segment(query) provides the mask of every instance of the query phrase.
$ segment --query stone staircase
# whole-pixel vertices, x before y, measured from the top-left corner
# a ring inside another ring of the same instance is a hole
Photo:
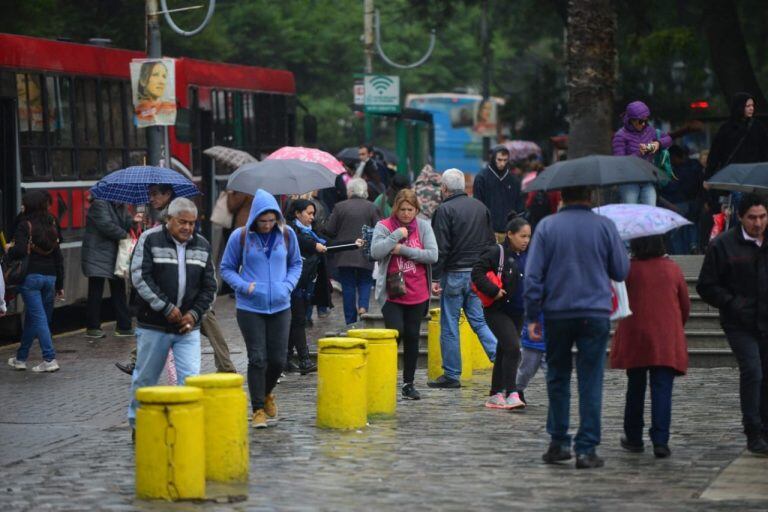
[[[671,258],[676,261],[683,271],[687,281],[691,303],[691,312],[689,320],[686,326],[690,366],[707,368],[720,367],[736,367],[736,363],[719,323],[718,311],[701,300],[695,289],[699,270],[703,261],[703,256],[675,256]],[[363,328],[384,328],[383,316],[377,310],[362,316]],[[422,323],[421,331],[420,358],[426,360],[427,336],[427,323],[430,318],[426,317]],[[433,297],[431,307],[439,307],[439,299]]]

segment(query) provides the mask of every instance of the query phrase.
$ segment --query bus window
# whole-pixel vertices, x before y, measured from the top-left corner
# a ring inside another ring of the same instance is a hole
[[[127,136],[128,152],[128,165],[133,166],[146,164],[147,151],[146,130],[137,128],[134,119],[132,101],[132,93],[129,82],[123,85],[123,94],[122,98],[124,111],[128,119],[126,132]]]
[[[86,180],[99,178],[102,174],[101,169],[99,145],[99,128],[97,112],[96,84],[95,80],[87,79],[76,79],[75,85],[76,109],[76,141],[79,148],[78,155],[78,165],[79,177]]]
[[[16,78],[18,105],[19,135],[21,150],[22,175],[25,180],[43,180],[51,178],[47,170],[43,131],[44,127],[42,89],[39,75],[25,74],[17,74]]]
[[[120,90],[120,84],[116,82],[101,82],[102,117],[104,129],[104,141],[106,150],[105,159],[105,169],[106,173],[119,169],[123,167],[123,148],[125,147],[124,130],[124,120]]]
[[[46,84],[48,111],[48,134],[50,163],[54,179],[66,180],[72,179],[76,176],[73,165],[73,141],[71,100],[72,88],[71,77],[52,77],[48,76],[46,80]]]

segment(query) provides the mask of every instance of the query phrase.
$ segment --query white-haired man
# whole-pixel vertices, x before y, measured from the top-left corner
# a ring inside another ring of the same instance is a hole
[[[432,225],[438,245],[438,262],[432,266],[433,293],[441,294],[441,313],[440,317],[441,331],[440,342],[444,374],[427,384],[431,388],[459,388],[462,362],[459,341],[459,318],[462,307],[472,328],[477,335],[486,353],[491,360],[495,359],[497,340],[485,322],[481,301],[471,289],[471,269],[485,248],[496,242],[489,211],[484,204],[466,194],[464,173],[457,169],[448,169],[442,175],[441,192],[443,200],[432,217]]]
[[[177,198],[169,204],[167,223],[143,232],[136,246],[131,263],[131,280],[138,293],[139,305],[136,330],[137,358],[132,380],[129,422],[134,426],[136,409],[135,393],[138,388],[156,385],[166,361],[169,350],[173,349],[179,384],[183,384],[187,376],[199,374],[201,361],[200,342],[200,321],[210,308],[215,296],[217,285],[209,242],[196,232],[197,208],[189,199]]]

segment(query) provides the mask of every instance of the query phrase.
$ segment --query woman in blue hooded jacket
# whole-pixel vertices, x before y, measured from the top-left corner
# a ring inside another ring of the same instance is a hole
[[[229,238],[221,264],[222,277],[236,292],[236,317],[247,348],[248,362],[248,384],[253,413],[252,424],[254,428],[266,428],[268,419],[275,419],[278,412],[273,390],[285,364],[291,316],[291,294],[301,276],[302,262],[296,235],[286,224],[275,199],[269,192],[258,189],[255,194],[246,225],[235,230]]]

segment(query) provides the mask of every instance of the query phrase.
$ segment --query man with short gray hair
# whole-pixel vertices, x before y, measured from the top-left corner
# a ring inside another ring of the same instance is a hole
[[[431,220],[438,247],[438,262],[432,266],[433,294],[441,294],[441,313],[440,317],[441,333],[440,340],[444,374],[433,381],[428,382],[428,387],[441,388],[459,388],[462,363],[459,342],[459,318],[462,308],[472,328],[477,335],[489,359],[495,360],[497,340],[486,324],[480,300],[471,289],[471,269],[485,248],[495,242],[489,211],[481,202],[465,194],[465,180],[463,172],[457,169],[447,169],[442,176],[441,193],[443,200]]]
[[[193,202],[185,198],[176,198],[169,205],[167,223],[145,231],[138,240],[131,262],[131,280],[138,293],[139,306],[137,316],[137,359],[132,381],[128,420],[134,427],[136,407],[135,393],[140,387],[156,385],[166,361],[169,350],[173,350],[179,384],[183,384],[187,376],[199,374],[200,368],[200,321],[212,305],[217,287],[209,242],[196,232],[197,209]]]

